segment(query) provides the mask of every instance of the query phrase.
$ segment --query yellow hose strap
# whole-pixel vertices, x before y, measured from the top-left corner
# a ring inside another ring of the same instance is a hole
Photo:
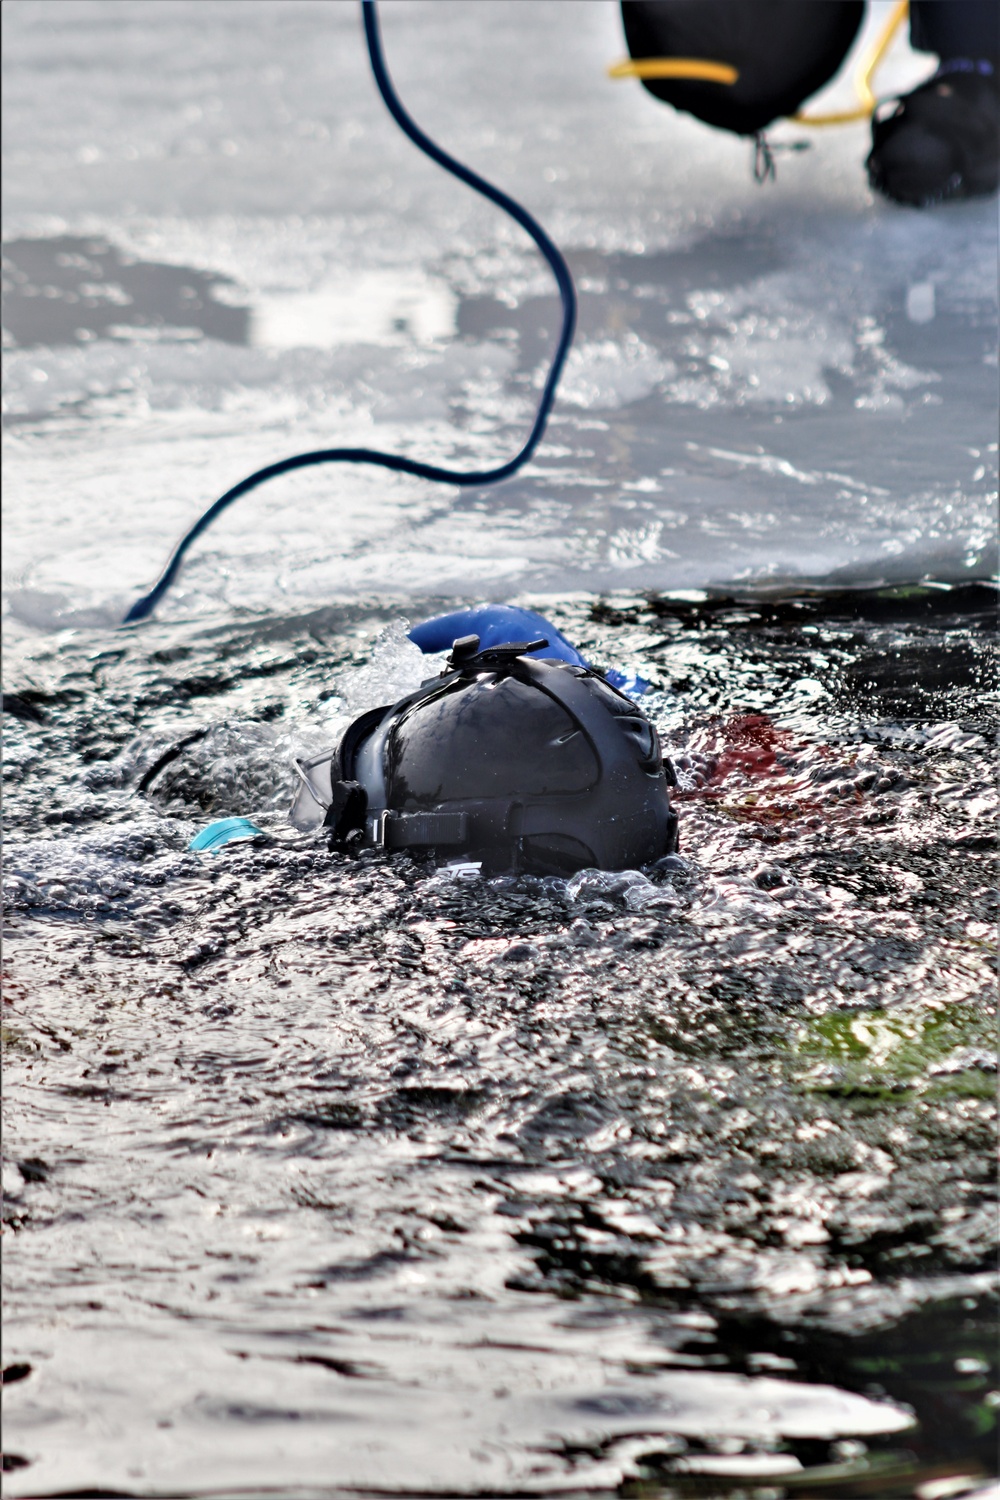
[[[874,111],[877,101],[871,85],[874,73],[882,61],[900,27],[908,14],[908,0],[898,0],[880,35],[861,61],[855,79],[855,89],[859,104],[854,109],[813,116],[800,114],[790,117],[796,124],[813,127],[822,127],[842,124],[868,119]]]
[[[739,76],[738,70],[729,65],[700,59],[672,58],[649,58],[637,60],[629,59],[615,64],[608,69],[608,77],[615,79],[623,78],[656,79],[684,79],[714,82],[727,85],[735,84]]]

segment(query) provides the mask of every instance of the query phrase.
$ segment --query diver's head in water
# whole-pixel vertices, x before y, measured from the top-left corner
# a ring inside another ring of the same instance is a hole
[[[562,661],[527,657],[547,642],[514,642],[482,650],[476,635],[455,641],[446,671],[394,705],[369,711],[350,725],[334,755],[299,767],[303,782],[292,816],[299,827],[322,818],[335,845],[433,852],[438,859],[480,862],[486,872],[565,874],[587,867],[614,870],[647,865],[677,848],[677,817],[670,804],[668,786],[676,783],[671,766],[663,758],[656,730],[635,704],[590,669]]]

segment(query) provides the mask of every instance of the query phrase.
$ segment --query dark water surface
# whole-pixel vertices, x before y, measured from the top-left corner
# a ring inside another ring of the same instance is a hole
[[[561,880],[459,880],[407,857],[345,856],[287,826],[291,757],[326,745],[349,716],[427,674],[393,603],[154,624],[138,632],[9,633],[6,668],[5,1221],[7,1494],[577,1494],[734,1497],[985,1495],[995,1464],[995,920],[991,690],[995,594],[971,585],[841,594],[532,599],[598,663],[636,668],[656,684],[647,701],[681,773],[681,859],[657,881],[636,872]],[[254,816],[266,835],[206,858],[185,847],[199,826],[232,812]]]

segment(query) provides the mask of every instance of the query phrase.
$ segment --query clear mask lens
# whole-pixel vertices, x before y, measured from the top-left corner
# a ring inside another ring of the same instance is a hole
[[[300,782],[290,813],[290,820],[293,826],[300,831],[311,831],[322,826],[332,800],[332,751],[319,758],[309,761],[295,760],[295,766]]]

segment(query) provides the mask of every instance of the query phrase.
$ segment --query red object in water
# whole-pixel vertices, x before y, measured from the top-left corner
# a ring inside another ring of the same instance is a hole
[[[774,825],[824,813],[809,773],[798,763],[804,752],[811,760],[825,760],[828,747],[802,744],[789,731],[777,728],[769,716],[761,713],[742,713],[711,724],[693,736],[686,754],[677,760],[682,783],[676,794],[679,800],[706,799],[737,820]]]
[[[733,717],[722,726],[723,745],[718,754],[718,762],[711,775],[711,781],[722,779],[734,770],[740,770],[751,775],[774,773],[787,774],[787,770],[776,761],[776,751],[791,748],[792,740],[788,732],[777,729],[766,714],[746,714]]]

